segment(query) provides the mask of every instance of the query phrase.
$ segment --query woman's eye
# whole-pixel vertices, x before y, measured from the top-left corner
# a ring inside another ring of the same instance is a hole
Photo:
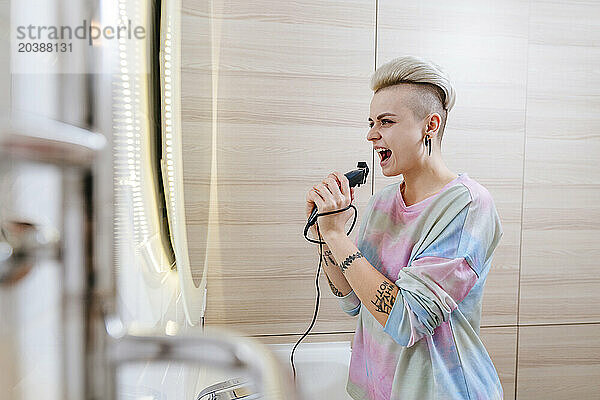
[[[391,123],[395,122],[390,120],[384,119],[382,121],[381,119],[382,125],[385,123]],[[370,123],[369,126],[369,128],[372,128],[373,127],[373,123]]]

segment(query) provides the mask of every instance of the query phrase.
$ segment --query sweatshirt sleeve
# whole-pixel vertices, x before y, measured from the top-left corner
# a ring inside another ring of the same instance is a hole
[[[409,348],[426,335],[433,335],[435,329],[443,322],[448,321],[450,315],[478,281],[485,263],[490,259],[503,234],[498,215],[490,197],[488,201],[473,200],[457,215],[423,253],[413,260],[412,265],[402,268],[395,283],[399,290],[383,330],[401,345]]]
[[[357,295],[355,294],[354,289],[346,295],[342,297],[338,297],[338,301],[342,310],[350,316],[354,316],[358,314],[361,306],[361,302]]]

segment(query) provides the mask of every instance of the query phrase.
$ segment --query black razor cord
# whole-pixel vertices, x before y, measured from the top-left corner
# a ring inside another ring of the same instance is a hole
[[[294,364],[294,353],[296,348],[299,344],[308,334],[314,325],[318,312],[320,296],[320,292],[319,279],[323,257],[323,244],[327,243],[319,239],[318,241],[307,237],[307,235],[310,225],[307,221],[304,232],[304,236],[308,241],[319,244],[320,250],[320,256],[318,269],[317,271],[315,283],[317,291],[317,295],[315,309],[311,324],[303,335],[296,343],[291,353],[291,363],[293,371],[294,382],[296,378],[296,372]],[[350,208],[353,208],[355,212],[354,219],[347,235],[351,233],[355,225],[357,218],[357,208],[351,204],[349,206],[342,209],[324,213],[317,214],[317,218],[323,215],[327,215],[342,212]],[[320,239],[322,239],[318,224],[315,226]]]
[[[358,212],[355,205],[351,204],[343,209],[322,213],[317,213],[317,207],[315,206],[308,219],[304,231],[304,235],[305,239],[313,243],[318,243],[320,247],[320,255],[319,264],[316,276],[315,284],[317,291],[317,295],[314,315],[310,325],[306,331],[296,343],[291,353],[291,361],[293,372],[294,382],[296,378],[296,374],[294,362],[294,353],[296,348],[299,344],[308,334],[314,325],[318,312],[320,296],[319,278],[323,257],[323,249],[322,245],[327,243],[323,241],[320,232],[318,225],[316,227],[319,240],[313,240],[307,236],[309,228],[316,223],[319,216],[322,216],[342,212],[350,208],[354,208],[354,219],[350,228],[346,235],[351,233],[356,223]],[[366,162],[358,162],[356,169],[344,174],[348,180],[350,188],[361,185],[365,183],[369,172],[368,166]]]

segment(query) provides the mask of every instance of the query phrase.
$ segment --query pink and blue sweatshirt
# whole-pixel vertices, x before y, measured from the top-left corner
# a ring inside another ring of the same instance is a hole
[[[358,315],[346,390],[353,399],[362,400],[503,400],[503,391],[496,369],[479,336],[483,290],[494,252],[503,234],[500,220],[490,193],[464,172],[435,194],[407,207],[400,191],[401,182],[388,185],[371,197],[362,220],[355,244],[370,264],[398,286],[399,291],[384,327],[374,318],[353,291],[339,300],[340,307],[349,315]]]

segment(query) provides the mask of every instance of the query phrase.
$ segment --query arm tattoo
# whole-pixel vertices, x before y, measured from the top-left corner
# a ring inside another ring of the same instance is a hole
[[[345,271],[355,259],[357,259],[363,257],[363,256],[360,251],[357,252],[347,257],[344,261],[340,266],[342,273],[346,272]]]
[[[376,310],[389,315],[394,302],[395,302],[395,298],[392,293],[394,286],[387,281],[383,281],[380,286],[376,293],[374,302],[372,299],[372,303],[376,306]]]
[[[328,281],[331,289],[334,295],[339,297],[343,297],[344,296],[341,291],[338,290],[331,281],[327,275],[326,276]]]
[[[338,297],[342,297],[344,296],[342,292],[337,289],[330,279],[329,276],[326,275],[328,281],[333,294]],[[327,259],[335,266],[337,265],[332,255],[332,251],[328,249],[324,251],[325,257],[325,261],[326,265],[329,265],[327,261]]]
[[[327,261],[328,258],[332,265],[337,266],[337,265],[334,258],[333,257],[331,250],[328,249],[324,251],[325,257],[325,261],[326,265],[329,265]]]

